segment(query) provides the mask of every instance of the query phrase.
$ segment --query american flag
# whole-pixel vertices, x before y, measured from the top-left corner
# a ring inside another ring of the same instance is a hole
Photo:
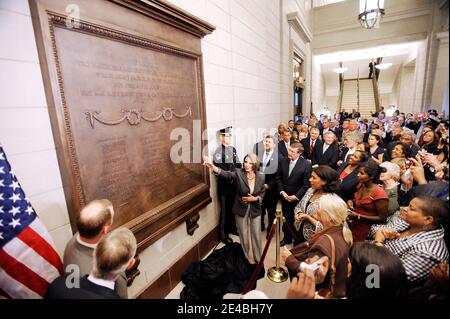
[[[7,159],[2,147],[0,145],[0,289],[11,298],[42,298],[45,294],[49,284],[62,273],[62,265],[61,260],[54,247],[53,242],[46,228],[38,218],[35,211],[26,197]]]

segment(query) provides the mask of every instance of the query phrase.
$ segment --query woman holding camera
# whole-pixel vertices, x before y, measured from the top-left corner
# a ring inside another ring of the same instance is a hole
[[[302,269],[299,269],[302,262],[312,265],[313,263],[317,268],[315,274],[316,282],[321,291],[320,295],[328,295],[328,297],[341,298],[345,296],[345,290],[347,275],[347,267],[348,253],[353,241],[351,232],[346,222],[347,216],[347,205],[340,197],[335,194],[325,194],[318,200],[316,211],[316,218],[323,226],[323,230],[312,235],[309,241],[296,246],[291,250],[285,249],[282,256],[286,266],[293,277]]]
[[[346,299],[382,299],[386,300],[393,299],[406,299],[408,286],[406,273],[400,259],[386,248],[375,245],[369,242],[361,242],[353,244],[350,249],[348,262],[349,276],[346,283]],[[287,299],[312,299],[316,297],[315,293],[316,287],[314,274],[311,270],[307,270],[298,274],[298,278],[293,279],[286,296]],[[379,285],[375,288],[367,285],[368,269],[374,269],[374,265],[378,265]]]
[[[439,153],[438,146],[437,148],[438,142],[438,136],[436,132],[432,130],[424,132],[419,139],[418,144],[421,149],[429,153],[436,155],[440,154]]]

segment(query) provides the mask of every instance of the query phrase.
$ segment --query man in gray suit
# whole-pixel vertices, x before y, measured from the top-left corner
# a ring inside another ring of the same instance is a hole
[[[93,252],[93,265],[89,275],[82,276],[79,280],[78,284],[72,286],[70,278],[64,276],[60,276],[51,283],[46,293],[45,299],[119,299],[120,297],[114,289],[116,285],[117,279],[119,275],[134,266],[134,257],[137,247],[136,238],[128,228],[120,227],[102,237]]]
[[[70,239],[65,248],[63,259],[63,264],[66,275],[78,271],[80,277],[90,274],[93,267],[93,254],[98,242],[107,234],[112,225],[113,221],[114,212],[112,204],[109,200],[105,199],[91,201],[81,210],[76,222],[78,232]],[[121,273],[116,280],[115,290],[122,299],[127,299],[127,285],[125,273]]]

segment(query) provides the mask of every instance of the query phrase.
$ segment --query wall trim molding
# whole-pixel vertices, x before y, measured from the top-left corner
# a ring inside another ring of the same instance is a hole
[[[436,37],[440,42],[442,44],[449,43],[449,31],[444,31],[436,33]]]
[[[292,12],[287,14],[287,19],[289,24],[301,37],[305,42],[312,42],[313,36],[312,32],[310,30],[305,24],[299,15],[298,12]]]
[[[313,51],[315,55],[323,54],[332,52],[348,50],[352,50],[366,48],[370,48],[376,46],[388,45],[393,44],[409,42],[415,42],[422,41],[426,39],[428,34],[425,32],[408,35],[403,35],[396,37],[389,35],[384,36],[377,39],[371,40],[364,39],[360,41],[356,41],[349,43],[329,46],[323,47],[313,47]]]

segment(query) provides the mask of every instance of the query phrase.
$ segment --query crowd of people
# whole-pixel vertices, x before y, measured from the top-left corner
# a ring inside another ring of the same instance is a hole
[[[231,144],[231,128],[219,130],[221,144],[211,158],[205,156],[204,163],[217,177],[220,212],[220,240],[226,244],[231,243],[230,233],[238,235],[245,256],[250,263],[259,263],[262,257],[262,232],[268,239],[274,221],[278,203],[280,203],[285,221],[283,225],[282,258],[292,280],[285,298],[444,298],[448,296],[449,277],[448,228],[449,179],[448,160],[448,119],[431,109],[428,113],[404,114],[398,111],[387,117],[383,111],[375,113],[370,121],[364,120],[356,110],[349,114],[344,111],[329,117],[325,115],[299,117],[298,122],[281,123],[273,136],[268,131],[240,163],[236,150]],[[80,212],[76,222],[78,231],[65,247],[63,263],[66,273],[51,284],[47,292],[46,298],[127,298],[127,272],[137,267],[139,260],[135,258],[137,243],[132,232],[122,226],[110,232],[114,217],[112,202],[104,199],[91,201]]]
[[[280,123],[276,134],[265,132],[262,140],[256,143],[252,152],[246,155],[241,166],[235,148],[231,146],[231,133],[229,128],[220,131],[221,144],[211,160],[206,157],[203,162],[218,178],[220,195],[227,187],[227,197],[220,196],[222,241],[230,242],[229,233],[238,234],[245,254],[251,263],[261,261],[261,232],[266,231],[267,239],[274,219],[277,203],[281,202],[284,219],[283,237],[279,245],[284,246],[282,257],[292,279],[286,298],[440,298],[448,296],[448,194],[449,173],[448,166],[449,140],[448,130],[449,122],[445,115],[434,110],[413,114],[396,111],[390,117],[382,110],[373,114],[371,119],[365,119],[355,110],[350,113],[343,111],[332,116],[322,115],[298,116],[298,122]]]

